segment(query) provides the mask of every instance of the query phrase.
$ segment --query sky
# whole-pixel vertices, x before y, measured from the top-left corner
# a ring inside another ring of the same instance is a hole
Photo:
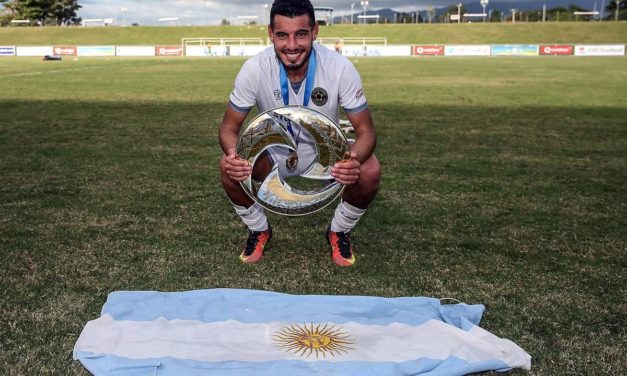
[[[272,0],[233,0],[229,1],[203,0],[78,0],[82,7],[77,14],[84,19],[100,19],[109,18],[114,20],[114,24],[123,25],[129,25],[134,22],[143,25],[219,25],[222,19],[227,19],[233,24],[242,24],[254,18],[240,18],[241,17],[257,17],[256,22],[267,24]],[[384,8],[391,8],[397,11],[414,11],[426,10],[428,6],[443,7],[455,3],[459,0],[369,0],[368,10],[374,10]],[[364,10],[360,0],[312,0],[313,6],[334,7],[333,17],[349,16],[351,12],[351,3],[355,14]],[[166,20],[170,18],[178,18],[178,20]]]

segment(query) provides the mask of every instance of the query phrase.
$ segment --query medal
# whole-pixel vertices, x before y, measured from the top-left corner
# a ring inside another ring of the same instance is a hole
[[[312,47],[308,62],[308,65],[303,103],[305,107],[308,105],[312,90],[315,78],[315,74],[317,65],[315,57],[315,51]],[[289,79],[283,63],[279,61],[281,90],[283,101],[285,106],[289,106]],[[285,161],[287,169],[291,171],[297,170],[298,162],[298,156],[297,151],[291,151]],[[288,130],[294,139],[297,147],[299,142],[299,135],[295,135],[290,121],[287,123]]]

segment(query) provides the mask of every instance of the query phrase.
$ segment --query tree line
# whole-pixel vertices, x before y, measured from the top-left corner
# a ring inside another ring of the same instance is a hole
[[[4,6],[4,11],[0,10],[0,25],[5,26],[10,24],[14,20],[27,20],[40,26],[49,25],[77,25],[81,23],[81,18],[77,17],[76,11],[81,8],[77,0],[0,0],[0,5]]]

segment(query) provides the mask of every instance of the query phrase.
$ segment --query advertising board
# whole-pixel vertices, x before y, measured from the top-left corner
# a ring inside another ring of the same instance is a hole
[[[625,55],[625,44],[620,44],[618,45],[576,45],[574,49],[574,56],[621,56]]]
[[[257,54],[267,47],[268,46],[228,46],[230,47],[230,51],[229,52],[230,56],[253,56]],[[215,46],[218,47],[220,46]]]
[[[366,56],[367,52],[365,46],[361,45],[347,45],[345,44],[342,48],[342,54],[345,56],[353,57],[362,56]]]
[[[77,47],[75,46],[54,46],[53,49],[54,55],[59,56],[76,56],[77,54]]]
[[[192,45],[190,46],[186,46],[185,49],[185,54],[186,56],[197,57],[203,57],[210,56],[209,53],[209,47],[207,46],[196,45]]]
[[[410,45],[384,45],[386,46],[378,45],[366,45],[366,56],[381,56],[385,57],[400,56],[411,56],[412,50]]]
[[[215,57],[230,56],[230,48],[233,48],[233,46],[224,46],[220,45],[214,46],[208,46],[192,45],[190,46],[186,46],[185,51],[185,56],[200,57]]]
[[[53,55],[53,46],[17,46],[16,49],[16,56],[37,56],[42,57],[48,55]]]
[[[14,46],[0,46],[0,56],[15,56],[16,51]]]
[[[446,45],[443,53],[447,56],[490,56],[491,50],[491,45]]]
[[[182,56],[184,51],[183,52],[183,47],[179,45],[168,45],[164,46],[155,46],[155,56]]]
[[[520,45],[492,45],[491,50],[491,56],[536,56],[539,54],[539,45]]]
[[[90,57],[88,56],[96,57],[115,56],[115,46],[77,46],[77,56],[83,56]]]
[[[444,55],[444,46],[440,45],[414,45],[412,50],[413,54],[413,55],[424,56],[439,56]]]
[[[155,50],[154,46],[116,46],[116,56],[135,57],[148,57],[155,56]]]
[[[540,55],[573,55],[574,49],[572,45],[540,45],[539,51]]]

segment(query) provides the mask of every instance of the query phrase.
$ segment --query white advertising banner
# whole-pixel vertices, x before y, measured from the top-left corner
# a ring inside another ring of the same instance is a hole
[[[16,49],[16,56],[38,56],[42,57],[48,55],[53,55],[53,46],[17,46]]]
[[[266,46],[230,46],[230,56],[252,56],[256,55],[266,48],[268,47]]]
[[[411,56],[412,50],[410,45],[396,45],[392,46],[376,45],[343,45],[341,48],[341,53],[345,56],[351,57],[366,56],[384,56],[388,57],[395,56]]]
[[[210,56],[209,53],[209,47],[207,46],[197,46],[193,45],[195,46],[186,46],[185,49],[185,54],[186,56],[199,57],[203,57]]]
[[[361,45],[346,45],[342,46],[342,54],[349,57],[366,56],[367,52],[366,47]]]
[[[399,56],[411,56],[412,50],[410,45],[389,45],[385,46],[369,45],[366,49],[367,56],[382,56],[386,57]]]
[[[209,55],[209,56],[220,57],[229,56],[230,52],[228,51],[234,47],[232,46],[224,46],[219,45],[215,46],[210,46],[208,51]]]
[[[155,46],[116,46],[116,56],[139,57],[150,57],[155,56]]]
[[[15,56],[16,51],[14,46],[0,46],[0,56]]]
[[[444,52],[445,56],[490,56],[491,52],[491,45],[446,45]]]
[[[625,45],[621,44],[619,45],[575,45],[574,54],[576,56],[621,56],[625,55]]]
[[[185,56],[198,57],[218,57],[229,56],[230,52],[229,50],[235,47],[231,46],[223,46],[219,45],[215,46],[207,46],[193,45],[191,46],[186,46],[185,51]]]
[[[115,56],[115,46],[77,46],[77,56],[95,56],[100,57],[111,56]]]

